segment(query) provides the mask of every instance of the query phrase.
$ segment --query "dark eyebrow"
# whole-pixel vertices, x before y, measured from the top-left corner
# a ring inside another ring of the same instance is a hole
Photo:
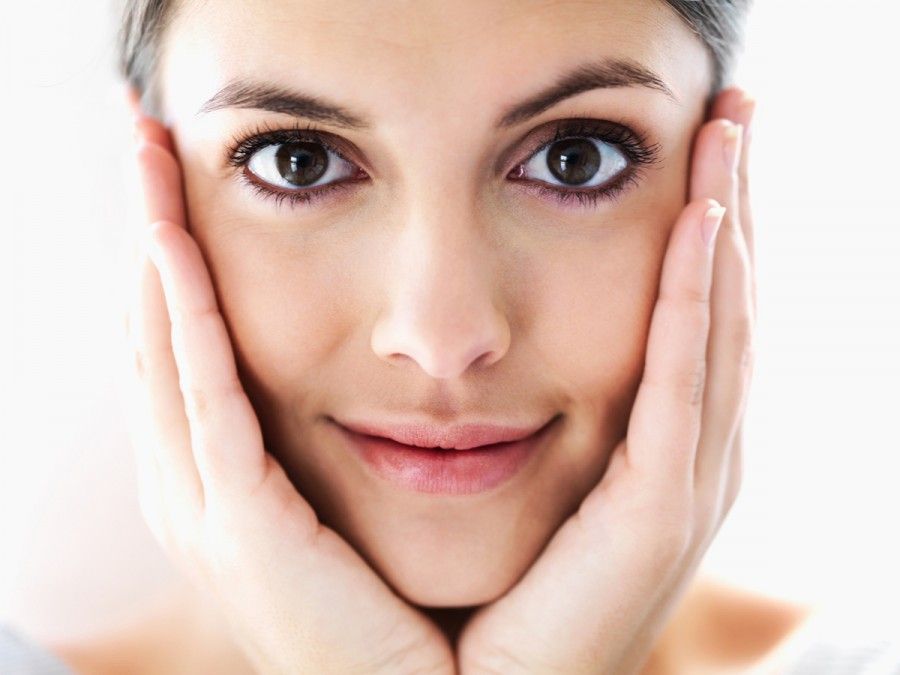
[[[539,114],[565,99],[591,89],[642,86],[657,90],[677,102],[677,98],[661,78],[652,71],[631,59],[608,59],[580,65],[559,77],[554,84],[506,110],[495,125],[500,128],[513,126]],[[229,83],[202,105],[199,112],[206,113],[230,107],[265,110],[318,121],[353,130],[370,129],[371,123],[364,117],[351,113],[341,106],[322,97],[265,83],[239,80]]]
[[[643,86],[660,91],[677,103],[677,99],[671,90],[657,74],[635,61],[628,59],[607,59],[580,65],[559,77],[555,83],[531,96],[524,101],[511,107],[500,116],[497,126],[502,128],[518,124],[537,115],[563,100],[592,89],[637,86]]]
[[[199,112],[206,113],[229,107],[266,110],[328,123],[340,127],[351,129],[367,129],[371,126],[368,121],[347,111],[339,105],[320,97],[264,83],[246,81],[236,81],[228,84],[219,91],[202,106]]]

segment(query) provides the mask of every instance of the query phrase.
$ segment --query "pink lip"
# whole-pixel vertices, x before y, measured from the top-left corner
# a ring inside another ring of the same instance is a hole
[[[508,480],[524,466],[556,420],[531,430],[481,425],[457,427],[452,433],[430,433],[422,426],[394,426],[389,429],[380,428],[382,432],[390,432],[393,437],[362,433],[335,421],[335,425],[347,442],[378,475],[402,487],[428,493],[469,494],[488,490]],[[467,446],[461,449],[444,449],[437,446],[441,444]],[[392,439],[399,436],[410,440],[414,443],[403,443]],[[423,441],[438,440],[436,446],[424,446]],[[493,440],[498,438],[507,440],[479,443],[485,439]]]
[[[401,444],[423,448],[436,448],[464,450],[498,443],[521,440],[535,433],[543,424],[529,426],[506,426],[490,424],[466,424],[443,428],[425,424],[381,424],[376,422],[354,421],[340,421],[341,425],[350,430],[357,433],[389,439]]]

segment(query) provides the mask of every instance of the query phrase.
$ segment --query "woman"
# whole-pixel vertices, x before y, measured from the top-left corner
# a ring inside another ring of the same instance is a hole
[[[746,190],[752,99],[727,83],[744,9],[742,2],[632,0],[532,3],[165,2],[129,1],[123,38],[124,73],[135,93],[137,152],[147,207],[135,301],[128,320],[135,378],[131,409],[144,515],[154,533],[191,581],[145,621],[98,644],[53,647],[76,672],[686,673],[766,664],[807,610],[696,580],[694,572],[739,492],[742,420],[751,378],[755,306],[752,221]]]

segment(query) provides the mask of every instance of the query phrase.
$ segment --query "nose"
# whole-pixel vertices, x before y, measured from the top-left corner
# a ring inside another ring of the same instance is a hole
[[[415,209],[390,248],[392,258],[384,264],[387,301],[374,326],[371,337],[371,347],[378,356],[394,365],[415,364],[431,377],[444,379],[457,378],[471,368],[483,368],[495,363],[505,355],[510,343],[510,330],[507,319],[495,303],[497,261],[489,243],[471,215],[447,206],[449,201],[446,195],[430,202],[433,207]]]

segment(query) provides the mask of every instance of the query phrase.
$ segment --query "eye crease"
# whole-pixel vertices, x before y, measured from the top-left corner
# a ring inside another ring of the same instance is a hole
[[[564,206],[576,199],[580,207],[595,207],[601,200],[612,201],[628,187],[639,182],[643,168],[658,161],[660,148],[626,126],[612,121],[586,118],[552,121],[548,133],[538,134],[537,147],[532,148],[524,160],[518,163],[508,177],[522,189]],[[228,164],[241,170],[241,180],[262,198],[273,199],[278,206],[286,199],[292,207],[327,200],[367,179],[368,175],[345,155],[330,139],[331,135],[310,124],[305,127],[259,128],[234,138],[225,158]]]

